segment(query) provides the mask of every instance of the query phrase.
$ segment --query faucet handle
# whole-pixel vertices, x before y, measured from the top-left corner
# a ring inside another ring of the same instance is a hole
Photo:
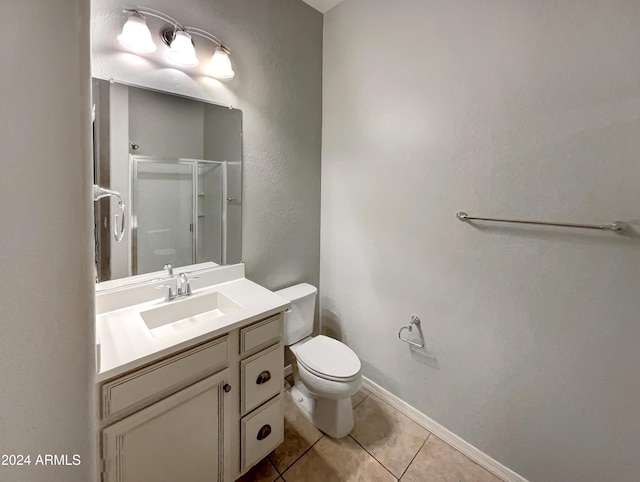
[[[190,287],[190,282],[195,279],[199,279],[199,276],[190,276],[184,273],[182,273],[184,276],[183,282],[185,286],[183,289],[184,295],[189,296],[192,294],[191,285]]]
[[[167,291],[165,295],[165,301],[170,301],[174,299],[175,295],[172,289],[172,285],[169,283],[164,283],[166,284],[162,284],[155,286],[155,289],[158,289],[167,288]]]
[[[169,276],[173,276],[173,269],[172,265],[167,263],[163,266],[163,270],[165,270],[167,271]]]
[[[201,278],[198,276],[191,276],[187,278],[187,294],[190,295],[192,294],[190,283],[192,280]]]

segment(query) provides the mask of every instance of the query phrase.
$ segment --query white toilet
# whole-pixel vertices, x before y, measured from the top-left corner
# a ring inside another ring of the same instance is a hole
[[[307,418],[319,429],[332,437],[339,438],[346,436],[352,429],[354,424],[351,398],[359,389],[362,381],[360,359],[351,349],[339,341],[323,335],[312,337],[315,302],[317,290],[313,285],[303,283],[275,292],[291,302],[291,309],[285,312],[284,327],[284,344],[289,346],[296,359],[293,370],[294,374],[294,387],[290,390],[293,400]]]

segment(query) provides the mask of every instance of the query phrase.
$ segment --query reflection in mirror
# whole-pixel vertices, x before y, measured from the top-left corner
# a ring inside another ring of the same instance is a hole
[[[166,263],[176,267],[206,262],[218,264],[233,264],[241,261],[242,111],[188,98],[102,80],[93,79],[94,127],[94,184],[122,193],[128,206],[127,230],[121,242],[116,243],[111,235],[113,214],[117,208],[117,201],[105,198],[95,203],[96,253],[96,281],[104,281],[160,271]]]

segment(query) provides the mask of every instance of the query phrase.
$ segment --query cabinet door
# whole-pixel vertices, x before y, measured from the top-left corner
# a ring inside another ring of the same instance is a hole
[[[103,434],[103,447],[107,482],[155,482],[178,481],[201,482],[224,481],[226,472],[224,464],[228,457],[228,445],[226,441],[225,418],[228,422],[230,404],[225,402],[224,384],[229,381],[229,370],[225,369],[104,429]]]

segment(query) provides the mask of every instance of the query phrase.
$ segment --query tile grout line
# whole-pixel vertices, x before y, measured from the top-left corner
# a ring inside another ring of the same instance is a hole
[[[431,437],[432,433],[429,431],[427,436],[418,450],[414,455],[413,457],[407,466],[398,480],[400,481],[404,476],[414,461],[418,454],[422,449],[426,443],[429,438]]]
[[[281,472],[272,460],[267,456],[268,460],[275,469],[279,475],[284,480],[284,473],[292,467],[296,463],[309,451],[323,438],[327,435],[321,432],[321,437],[319,438],[312,444],[301,454]],[[363,399],[359,401],[357,405],[352,408],[354,409],[362,403],[371,393],[368,389],[367,393]],[[388,471],[388,469],[370,454],[380,465]],[[292,385],[284,391],[290,391],[290,390],[294,385]],[[358,443],[352,436],[351,438],[357,443]],[[365,450],[364,447],[360,446]]]
[[[326,436],[325,434],[322,434],[321,437],[312,444],[290,464],[280,473],[276,466],[276,469],[280,475],[283,479],[284,481],[284,473],[288,470],[294,465],[316,445],[320,440]]]
[[[498,481],[509,482],[530,482],[522,476],[493,458],[437,422],[373,381],[363,375],[363,386],[375,395],[426,429],[459,452],[494,476]]]
[[[350,434],[346,435],[349,437],[371,457],[387,472],[398,482],[405,474],[426,442],[432,434],[429,430],[427,436],[418,449],[407,466],[402,473],[400,477],[397,477],[379,460],[362,445]],[[272,460],[269,457],[269,461],[279,475],[275,482],[280,478],[285,482],[286,482],[284,473],[292,467],[306,455],[322,438],[327,437],[323,433],[320,438],[311,445],[290,464],[281,472]],[[354,409],[364,402],[372,393],[369,389],[365,389],[367,393],[353,408]],[[394,410],[400,413],[395,407],[379,397],[376,398],[390,406]],[[284,391],[288,391],[294,386],[292,385]]]
[[[367,399],[371,392],[368,392],[366,396],[361,399],[356,405],[352,407],[353,411],[357,407],[363,402]]]
[[[278,476],[273,482],[277,481],[282,475],[278,469],[272,461],[270,457],[270,454],[268,454],[266,458],[267,458],[267,460],[271,465],[274,469],[278,475]],[[273,454],[273,451],[272,452]]]
[[[444,440],[436,436],[435,437],[437,438],[443,443],[449,447],[454,451],[460,454],[467,459],[473,464],[479,467],[488,473],[495,477],[501,482],[507,482],[495,474],[488,470],[484,467],[460,451]]]
[[[436,436],[431,431],[427,429],[427,436],[411,459],[411,460],[400,476],[396,477],[389,469],[350,434],[347,435],[392,476],[398,482],[405,476],[409,468],[413,463],[418,455],[432,435],[433,435],[456,452],[462,455],[472,463],[483,469],[492,475],[502,482],[506,482],[459,450],[446,441]],[[326,435],[322,433],[320,437],[306,449],[291,463],[281,472],[268,455],[267,459],[278,475],[274,482],[276,482],[280,479],[286,482],[284,473],[299,461]],[[400,413],[419,425],[426,429],[427,428],[402,412],[382,397],[376,396],[376,398],[385,403],[396,412]],[[354,410],[364,402],[371,395],[377,395],[369,389],[365,388],[367,393],[357,404],[353,406]],[[290,384],[289,388],[285,388],[285,392],[289,391],[294,386]]]
[[[292,467],[296,463],[322,439],[326,435],[321,432],[321,436],[302,453],[291,463],[281,472],[275,464],[268,456],[269,461],[274,467],[276,471],[279,475],[279,478],[281,478],[286,482],[286,480],[284,477],[284,473]],[[290,384],[289,388],[286,389],[285,392],[290,391],[294,385]],[[286,382],[286,376],[285,379]]]
[[[427,436],[421,445],[412,458],[410,462],[407,466],[402,473],[400,477],[397,478],[398,481],[403,477],[411,464],[415,458],[426,442],[433,433],[427,429],[419,424],[414,420],[407,416],[401,412],[395,407],[382,398],[377,396],[371,391],[367,390],[369,393],[358,405],[361,403],[372,394],[380,401],[385,403],[395,412],[406,417],[410,420],[423,428],[428,432]],[[353,437],[352,438],[358,444],[389,472],[395,477],[385,465],[380,461],[364,447]]]
[[[321,439],[325,437],[324,433],[323,435],[322,433],[321,437],[312,444],[301,454],[285,469],[283,471],[280,475],[283,479],[284,481],[284,473],[292,467],[318,443]]]
[[[380,461],[372,454],[362,445],[352,436],[349,433],[348,436],[349,437],[360,447],[369,455],[385,470],[397,481],[399,481],[399,479]]]
[[[270,453],[267,457],[268,460],[274,468],[278,474],[278,477],[272,482],[276,482],[280,479],[281,479],[286,482],[284,478],[283,473],[295,463],[298,459],[303,456],[306,451],[296,459],[286,468],[285,468],[282,473],[275,464],[270,457]],[[284,380],[286,384],[289,384],[289,387],[284,389],[284,393],[290,391],[293,386],[287,379],[285,376]],[[315,445],[316,441],[313,445]]]

